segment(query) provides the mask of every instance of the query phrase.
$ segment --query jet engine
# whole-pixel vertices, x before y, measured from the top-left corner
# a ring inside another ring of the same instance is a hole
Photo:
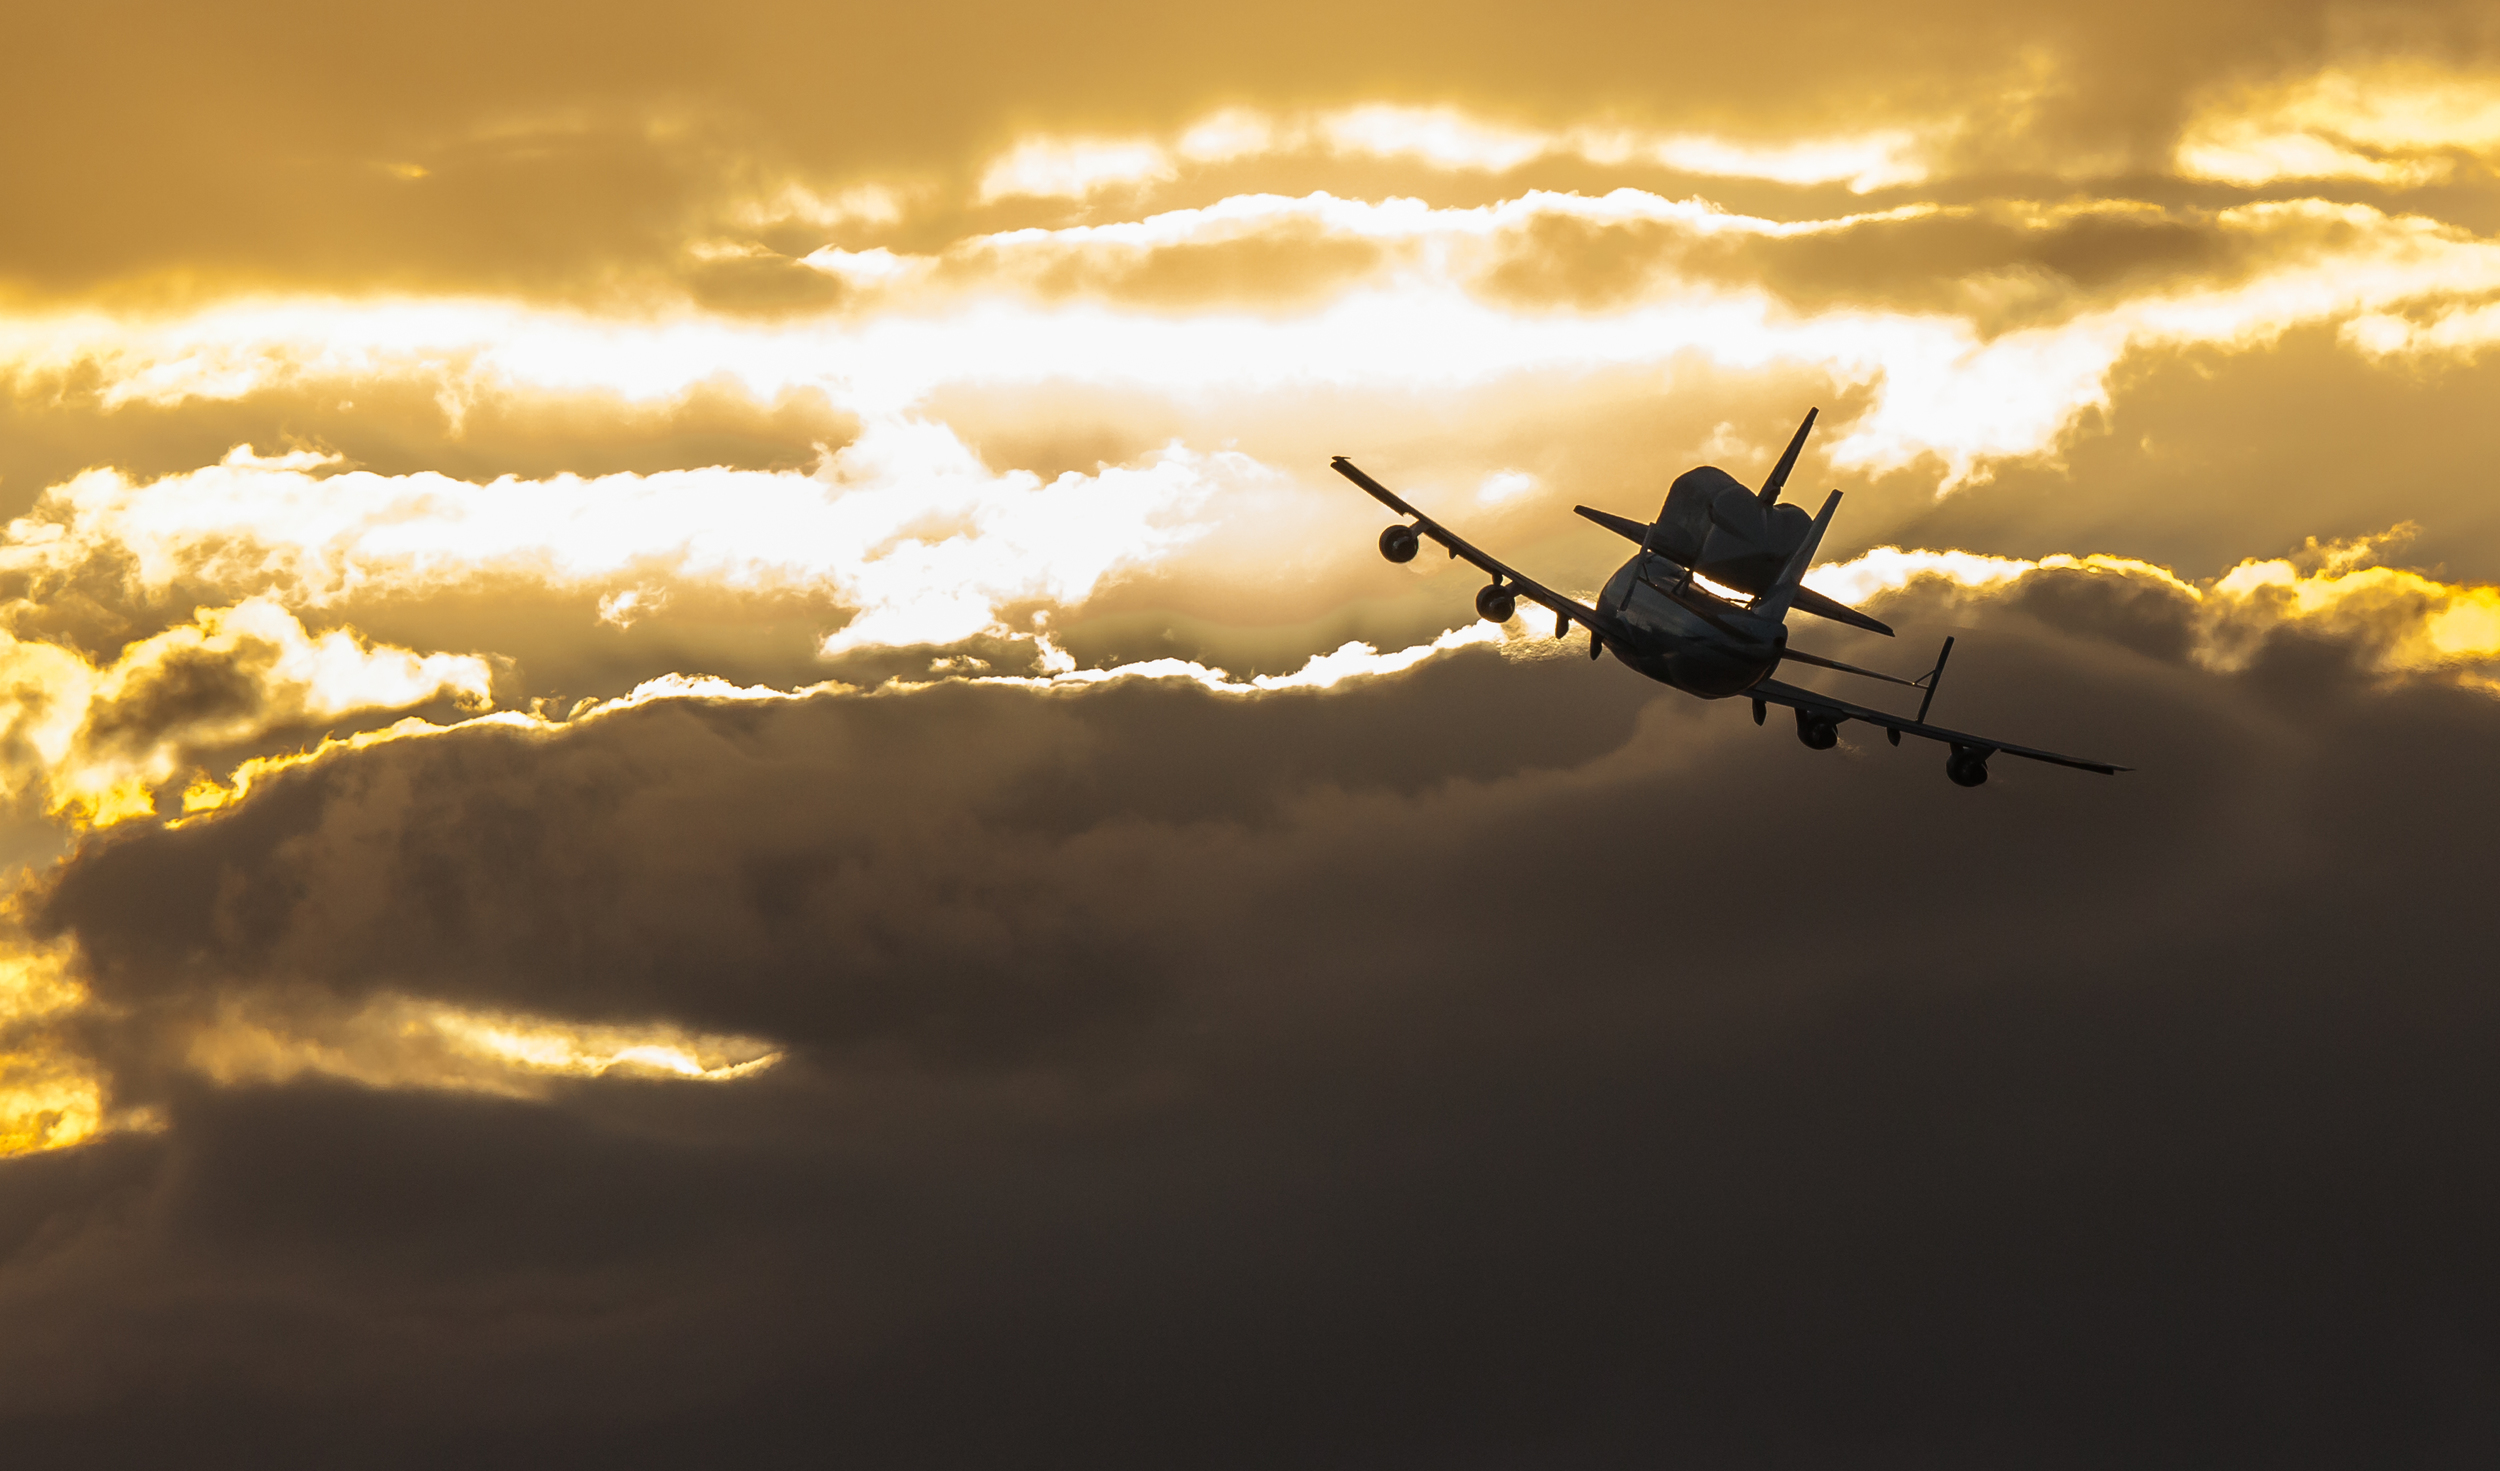
[[[1801,707],[1796,710],[1797,731],[1800,741],[1810,749],[1827,750],[1834,747],[1838,740],[1838,731],[1835,723]]]
[[[1481,618],[1497,623],[1509,622],[1516,612],[1516,599],[1513,593],[1498,583],[1481,588],[1475,598],[1475,607]]]
[[[1946,764],[1947,776],[1957,785],[1968,788],[1983,785],[1987,779],[1987,762],[1990,752],[1986,749],[1955,745]]]
[[[1379,538],[1378,544],[1382,555],[1392,563],[1406,563],[1412,561],[1419,551],[1420,539],[1413,527],[1401,523],[1384,529]]]

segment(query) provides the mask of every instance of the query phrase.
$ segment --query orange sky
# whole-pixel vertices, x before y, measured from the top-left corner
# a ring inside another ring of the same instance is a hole
[[[2076,670],[1990,707],[2016,740],[2168,750],[2160,728],[2054,692],[2151,690],[2223,731],[2286,648],[2330,647],[2363,709],[2500,693],[2500,27],[2489,6],[2163,5],[1409,6],[532,4],[47,6],[13,19],[0,106],[0,658],[14,699],[0,756],[9,935],[0,968],[0,1154],[180,1135],[183,1099],[342,1080],[380,1095],[488,1096],[542,1108],[619,1081],[732,1094],[824,1060],[796,1012],[692,1002],[661,980],[498,985],[357,948],[419,901],[413,878],[357,880],[240,960],[169,960],[82,899],[127,865],[235,846],[201,934],[259,934],[235,897],[296,861],[248,836],[329,791],[321,841],[410,850],[429,782],[510,762],[617,762],[616,789],[729,827],[771,786],[678,782],[678,722],[927,721],[901,748],[958,739],[948,701],[1019,699],[1017,772],[1092,747],[1047,712],[1121,729],[1120,701],[1215,699],[1240,722],[1316,720],[1275,791],[1367,791],[1317,713],[1413,699],[1496,656],[1522,689],[1560,678],[1542,628],[1471,622],[1465,568],[1378,560],[1379,510],[1327,471],[1343,453],[1541,579],[1585,594],[1620,557],[1575,502],[1645,517],[1678,471],[1708,461],[1756,481],[1809,405],[1822,415],[1794,483],[1850,493],[1812,580],[1895,621],[1900,644],[1818,627],[1818,648],[1910,672],[1949,631]],[[1559,763],[1581,781],[1728,782],[1739,715],[1604,715],[1615,752],[1440,754],[1453,792]],[[907,869],[1004,810],[987,787],[873,851]],[[874,744],[789,755],[797,768],[873,783],[918,766]],[[1707,720],[1687,765],[1647,765],[1672,720]],[[2013,691],[2025,659],[1977,654]],[[1132,793],[1089,790],[1114,828]]]
[[[659,679],[712,675],[759,688],[1178,663],[1276,677],[1353,639],[1396,650],[1463,622],[1453,571],[1385,574],[1367,553],[1371,508],[1324,472],[1346,452],[1567,586],[1593,586],[1615,553],[1568,505],[1641,509],[1696,460],[1757,474],[1804,405],[1825,409],[1804,474],[1856,492],[1826,554],[1864,595],[1981,558],[2116,556],[2250,619],[2397,618],[2374,638],[2407,668],[2474,674],[2500,648],[2484,346],[2500,333],[2500,243],[2490,238],[2500,83],[2470,11],[2393,21],[2265,8],[2272,26],[2151,6],[2078,22],[1939,10],[1904,26],[1842,6],[1737,20],[1455,12],[922,10],[864,28],[805,7],[735,6],[689,16],[544,8],[359,18],[273,7],[206,29],[188,10],[67,12],[41,21],[55,66],[23,77],[4,183],[25,221],[0,244],[10,656],[28,699],[7,780],[29,854],[56,824],[168,819],[233,785],[237,762],[402,718],[559,717]],[[2296,559],[2297,603],[2249,569],[2320,543],[2419,571],[2420,598],[2356,602],[2363,584]]]
[[[2390,667],[2475,681],[2500,648],[2485,349],[2500,330],[2500,243],[2491,238],[2500,90],[2477,13],[2198,12],[2118,7],[2084,22],[1937,9],[1904,26],[1842,6],[1732,19],[1484,12],[922,10],[865,26],[805,7],[737,6],[685,15],[544,7],[360,17],[274,7],[213,27],[181,8],[52,15],[0,179],[28,227],[0,242],[9,659],[24,696],[6,778],[23,853],[55,852],[61,826],[167,820],[237,800],[239,765],[405,718],[557,720],[659,681],[714,676],[756,690],[1143,667],[1278,678],[1353,640],[1394,652],[1466,624],[1453,569],[1385,573],[1367,552],[1373,510],[1324,471],[1346,452],[1565,586],[1592,586],[1615,557],[1609,538],[1561,513],[1577,500],[1638,512],[1696,460],[1757,474],[1804,405],[1825,410],[1802,474],[1855,492],[1817,578],[1878,599],[1917,576],[1974,577],[1983,592],[2041,560],[2158,580],[2203,599],[2217,662],[2247,620],[2365,626]]]

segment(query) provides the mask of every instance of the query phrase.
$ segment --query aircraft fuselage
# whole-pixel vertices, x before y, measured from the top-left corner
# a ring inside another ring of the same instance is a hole
[[[1595,604],[1599,612],[1614,619],[1622,631],[1606,641],[1618,661],[1647,676],[1694,695],[1714,699],[1740,694],[1771,674],[1784,654],[1787,633],[1782,623],[1711,595],[1671,559],[1644,551],[1625,563],[1608,581]]]

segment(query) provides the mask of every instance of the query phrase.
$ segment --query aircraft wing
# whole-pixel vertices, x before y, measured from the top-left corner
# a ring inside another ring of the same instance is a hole
[[[1881,727],[1894,736],[1905,734],[1944,742],[1950,745],[2005,754],[2105,774],[2114,774],[2131,768],[2077,758],[1954,731],[1877,710],[1765,678],[1745,693],[1755,700],[1811,711],[1835,720],[1855,720]]]
[[[1616,622],[1591,607],[1543,586],[1469,543],[1410,505],[1342,456],[1332,458],[1332,468],[1400,515],[1412,517],[1415,532],[1444,546],[1452,558],[1464,560],[1495,578],[1513,593],[1544,607],[1558,616],[1558,636],[1562,622],[1577,622],[1603,638],[1617,637]]]

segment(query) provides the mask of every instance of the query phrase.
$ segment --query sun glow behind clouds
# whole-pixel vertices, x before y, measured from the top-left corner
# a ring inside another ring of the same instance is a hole
[[[1714,177],[1759,179],[1790,184],[1842,183],[1858,193],[1923,181],[1928,140],[1910,129],[1886,128],[1855,135],[1768,141],[1600,124],[1549,130],[1490,121],[1457,107],[1372,103],[1330,110],[1286,114],[1239,107],[1210,115],[1168,137],[1032,137],[1021,140],[985,166],[977,196],[982,204],[1017,196],[1079,199],[1113,189],[1169,183],[1185,168],[1315,156],[1400,162],[1446,172],[1504,174],[1545,158],[1570,158],[1606,166],[1649,166]]]
[[[34,799],[50,814],[78,827],[102,826],[152,815],[152,790],[178,777],[199,752],[246,743],[288,727],[329,722],[364,712],[403,709],[443,698],[477,709],[489,700],[490,675],[486,660],[470,655],[424,654],[372,644],[345,628],[312,635],[284,607],[253,597],[229,607],[202,609],[184,624],[125,646],[114,660],[99,667],[74,649],[0,631],[0,671],[12,698],[0,726],[0,800]]]
[[[93,1136],[103,1125],[103,1091],[95,1069],[46,1034],[51,1026],[75,1014],[88,1003],[87,990],[68,973],[71,947],[65,942],[37,946],[20,936],[0,952],[0,1157],[73,1145]]]
[[[311,608],[369,596],[419,596],[501,576],[566,588],[612,588],[605,616],[648,615],[671,584],[708,583],[732,589],[818,589],[856,612],[825,649],[953,643],[990,631],[1008,602],[1078,603],[1120,569],[1152,560],[1202,534],[1188,516],[1218,491],[1257,489],[1275,477],[1242,455],[1166,449],[1139,465],[1043,479],[1028,471],[993,472],[944,426],[907,420],[875,422],[811,473],[714,469],[474,484],[431,473],[393,477],[343,469],[314,457],[230,456],[220,465],[140,484],[111,470],[91,471],[52,491],[31,516],[11,524],[0,569],[61,577],[89,564],[125,565],[142,596],[161,595],[178,582],[202,583]]]
[[[1174,170],[1168,152],[1144,140],[1067,138],[1063,139],[1035,138],[1020,143],[986,167],[975,199],[982,204],[1013,197],[1081,197],[1113,185],[1131,185],[1169,177]]]
[[[1692,361],[1734,370],[1794,365],[1868,401],[1830,450],[1841,466],[1880,473],[1936,459],[1948,486],[1984,476],[1990,461],[2047,453],[2078,416],[2107,402],[2109,374],[2129,352],[2197,346],[2257,347],[2304,323],[2375,323],[2353,339],[2373,352],[2442,347],[2439,325],[2500,290],[2500,245],[2430,220],[2317,201],[2260,203],[2178,223],[2250,262],[2246,271],[2186,275],[2130,294],[2053,296],[2033,313],[1997,323],[1993,303],[2046,289],[2039,271],[2002,273],[1967,283],[1971,315],[1847,300],[1807,312],[1764,285],[1675,269],[1680,249],[1724,250],[1955,214],[1936,206],[1808,222],[1770,222],[1627,189],[1596,198],[1535,192],[1485,208],[1434,209],[1418,201],[1248,196],[1132,221],[975,237],[932,255],[845,251],[819,261],[871,294],[839,314],[745,323],[686,315],[631,323],[489,303],[266,303],[162,320],[21,320],[0,336],[0,366],[45,382],[91,375],[102,404],[166,406],[332,383],[341,399],[375,378],[430,384],[456,426],[469,405],[495,398],[525,412],[537,394],[608,393],[634,404],[664,404],[729,385],[763,405],[805,388],[870,421],[906,422],[946,387],[1054,386],[1198,404],[1250,394],[1444,391],[1512,378]],[[1189,310],[1123,298],[1121,283],[1170,252],[1254,244],[1291,254],[1316,242],[1357,242],[1381,255],[1308,306],[1288,313],[1220,300]],[[1509,271],[1546,260],[1545,232],[1561,227],[1646,241],[1657,262],[1632,295],[1601,310],[1518,298]],[[2029,232],[2061,229],[2070,212],[2043,206],[2007,212],[2001,222]]]

